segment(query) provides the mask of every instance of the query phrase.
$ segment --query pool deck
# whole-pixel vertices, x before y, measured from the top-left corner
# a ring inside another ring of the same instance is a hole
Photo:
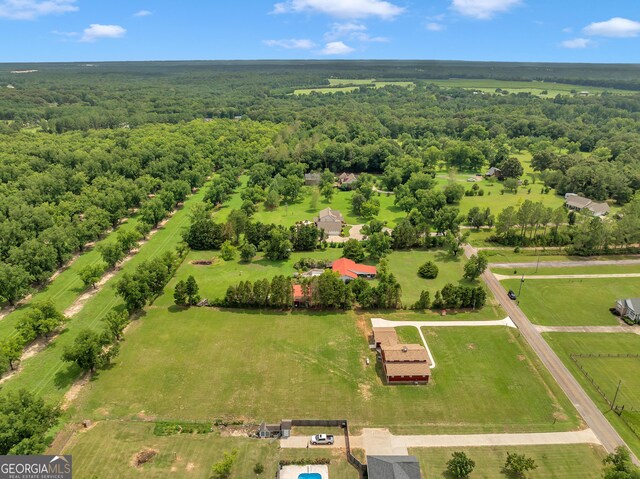
[[[288,466],[283,466],[278,473],[278,479],[299,479],[300,475],[305,474],[319,474],[322,479],[329,479],[328,469],[328,465],[306,465],[304,466],[290,465]]]

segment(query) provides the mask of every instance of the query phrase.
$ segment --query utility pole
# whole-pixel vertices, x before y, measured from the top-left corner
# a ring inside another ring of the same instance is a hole
[[[615,406],[615,403],[621,387],[621,380],[619,380],[619,383],[615,392],[613,400],[611,404],[611,409],[609,410],[613,410]]]
[[[524,274],[522,274],[522,277],[521,277],[519,289],[517,297],[520,298],[521,290],[522,290],[522,286],[524,282]]]

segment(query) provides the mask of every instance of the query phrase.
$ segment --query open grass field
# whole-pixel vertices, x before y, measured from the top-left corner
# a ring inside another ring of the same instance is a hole
[[[211,465],[222,459],[224,453],[237,449],[238,457],[229,479],[244,479],[256,476],[253,470],[256,463],[264,465],[264,472],[258,477],[273,478],[277,470],[279,460],[322,457],[330,458],[329,472],[331,479],[358,479],[357,470],[347,463],[344,453],[327,449],[299,450],[280,450],[277,441],[224,436],[217,432],[203,435],[189,434],[166,436],[153,435],[153,423],[111,421],[99,423],[89,430],[77,433],[65,447],[64,454],[73,454],[74,478],[83,479],[98,477],[102,479],[155,478],[209,478]],[[139,467],[132,465],[136,454],[145,449],[153,449],[158,453],[151,461]]]
[[[638,430],[637,436],[618,415],[610,411],[610,407],[604,399],[571,358],[570,354],[638,354],[640,350],[640,336],[632,334],[620,334],[560,333],[544,333],[545,338],[584,389],[627,443],[636,455],[640,453],[640,414],[630,412],[632,401],[637,409],[640,405],[640,380],[640,369],[638,365],[640,358],[604,358],[600,359],[590,358],[579,358],[579,362],[594,379],[607,396],[612,400],[619,380],[622,380],[621,393],[621,400],[615,403],[622,406],[623,400],[628,403],[622,417]]]
[[[369,350],[367,338],[370,333],[369,317],[352,313],[306,313],[248,312],[202,308],[187,309],[151,307],[130,329],[114,366],[100,374],[80,396],[70,412],[73,418],[112,419],[144,417],[188,420],[209,420],[223,416],[239,417],[254,421],[277,421],[283,418],[314,417],[347,417],[354,427],[365,426],[389,427],[397,433],[498,432],[570,430],[580,425],[577,414],[516,331],[508,328],[448,328],[427,331],[438,366],[434,371],[433,384],[426,387],[404,386],[390,387],[383,384],[374,353]],[[372,364],[364,364],[367,356]]]
[[[290,276],[296,272],[293,265],[302,258],[325,259],[328,263],[342,257],[342,248],[327,248],[326,250],[309,252],[294,252],[287,261],[270,261],[259,255],[249,264],[243,263],[239,260],[225,261],[219,258],[217,251],[194,251],[190,252],[174,277],[165,288],[166,294],[157,299],[155,306],[168,307],[173,304],[173,291],[177,282],[193,275],[199,285],[201,297],[211,299],[223,298],[228,287],[246,280],[254,281],[265,278],[270,279],[279,274]],[[413,250],[411,251],[394,251],[387,258],[390,272],[394,274],[401,285],[403,304],[410,306],[417,301],[422,290],[428,290],[432,296],[447,283],[471,285],[481,284],[462,279],[464,263],[464,258],[451,258],[442,251],[436,250]],[[420,265],[429,260],[436,262],[439,268],[439,276],[433,280],[426,280],[416,275]],[[501,319],[505,316],[490,297],[488,305],[480,311],[483,319]],[[213,265],[194,265],[192,261],[203,260],[211,260],[215,258]],[[421,313],[418,319],[424,319],[425,313]],[[455,319],[465,319],[457,316],[465,313],[458,313]],[[426,315],[440,317],[427,312]],[[479,313],[467,313],[473,315]]]
[[[307,95],[311,93],[330,93],[343,92],[347,93],[356,90],[361,86],[366,86],[376,88],[383,88],[390,85],[408,88],[412,88],[416,85],[411,81],[379,81],[375,79],[329,79],[329,87],[322,87],[298,89],[294,90],[294,95]]]
[[[428,83],[437,85],[443,88],[458,88],[471,89],[487,93],[495,93],[496,88],[500,88],[511,93],[530,93],[533,95],[550,98],[554,97],[559,94],[564,95],[572,95],[571,90],[582,91],[587,91],[591,94],[600,94],[605,91],[616,94],[627,95],[633,94],[633,92],[623,90],[609,89],[604,88],[547,82],[533,81],[509,81],[489,79],[450,79],[446,80],[427,80]],[[542,93],[547,90],[546,94]]]
[[[531,321],[535,324],[555,326],[602,325],[614,325],[618,324],[616,317],[609,312],[609,308],[614,307],[616,300],[620,298],[635,297],[640,288],[640,278],[604,278],[600,279],[569,279],[525,280],[519,298],[519,305]],[[513,289],[517,294],[521,283],[519,279],[501,281],[505,289]]]
[[[477,465],[469,478],[476,479],[510,479],[502,470],[507,452],[523,454],[533,458],[539,467],[525,476],[529,479],[594,479],[602,477],[602,463],[605,453],[602,448],[588,445],[555,445],[552,446],[502,447],[444,448],[428,448],[412,449],[408,452],[414,455],[420,460],[423,477],[431,479],[451,479],[446,470],[446,464],[453,452],[463,450]]]
[[[539,276],[544,275],[569,275],[592,274],[640,274],[640,264],[622,265],[597,265],[581,266],[559,267],[546,267],[542,261],[536,272],[536,267],[514,268],[492,268],[492,271],[497,274],[509,275],[520,274]]]
[[[21,372],[3,384],[3,389],[10,390],[25,388],[39,394],[48,400],[59,401],[80,374],[79,368],[74,364],[63,362],[61,356],[65,346],[72,344],[78,333],[84,329],[103,330],[102,320],[111,309],[124,307],[121,299],[115,296],[115,284],[123,272],[131,272],[142,262],[158,256],[168,251],[173,251],[180,241],[183,228],[187,226],[189,221],[189,213],[194,204],[202,200],[205,190],[201,189],[198,193],[187,200],[183,208],[176,213],[140,250],[99,292],[86,303],[84,309],[66,323],[66,329],[43,350],[23,363]]]
[[[15,327],[19,320],[31,310],[32,305],[41,302],[51,300],[59,311],[63,311],[71,305],[85,290],[83,283],[79,276],[79,271],[90,265],[104,264],[98,251],[95,247],[78,256],[74,262],[43,288],[34,294],[26,304],[4,317],[0,322],[0,339],[11,337],[16,334]],[[134,217],[129,219],[118,227],[117,231],[134,230],[138,219]],[[115,241],[116,233],[112,232],[99,242],[106,244]]]
[[[293,204],[282,203],[276,210],[268,211],[261,204],[258,211],[252,217],[252,221],[256,221],[287,226],[291,226],[302,220],[313,220],[321,210],[329,207],[340,211],[344,217],[347,224],[362,224],[368,222],[364,218],[353,215],[351,207],[351,199],[353,192],[336,191],[330,203],[320,197],[314,209],[311,204],[311,187],[303,186],[299,201]],[[387,226],[392,228],[402,219],[406,216],[405,212],[394,206],[394,195],[379,194],[378,198],[381,206],[377,219],[387,222]],[[241,188],[223,207],[215,213],[215,221],[220,222],[226,221],[229,213],[232,209],[239,209],[243,203],[240,197]],[[240,178],[245,186],[247,177]]]

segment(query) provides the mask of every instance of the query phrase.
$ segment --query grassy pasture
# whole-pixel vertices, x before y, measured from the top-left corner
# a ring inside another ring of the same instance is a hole
[[[622,297],[634,297],[640,287],[640,278],[603,278],[601,279],[573,279],[525,280],[519,300],[519,305],[531,321],[535,324],[551,326],[606,325],[618,325],[617,319],[609,312],[609,308],[615,306],[615,301]],[[506,289],[512,289],[517,293],[520,286],[520,279],[509,279],[501,282]]]
[[[634,93],[624,90],[608,89],[597,87],[575,85],[550,82],[530,81],[511,81],[488,79],[450,79],[446,80],[427,80],[427,83],[434,84],[443,88],[458,88],[471,89],[484,92],[490,94],[495,94],[495,89],[500,88],[511,93],[530,93],[533,95],[550,98],[554,97],[559,94],[564,95],[572,95],[571,90],[582,91],[587,91],[591,94],[600,94],[605,91],[612,93],[623,95],[628,95]],[[547,94],[542,94],[546,90]]]
[[[211,465],[222,459],[225,451],[238,450],[238,458],[232,470],[231,479],[243,479],[256,476],[253,470],[255,463],[260,463],[265,467],[261,477],[271,478],[276,475],[278,460],[323,457],[330,458],[329,472],[331,479],[357,479],[357,470],[347,463],[344,453],[327,449],[294,450],[279,449],[277,441],[252,439],[245,437],[221,436],[218,432],[204,435],[190,434],[167,436],[153,435],[153,423],[111,421],[99,423],[89,430],[76,433],[64,449],[64,454],[73,454],[74,468],[74,477],[81,479],[97,477],[104,479],[150,478],[209,478]],[[158,453],[150,462],[136,468],[132,462],[135,455],[144,449],[154,449]]]
[[[618,415],[610,411],[610,407],[570,357],[571,354],[637,354],[640,349],[640,336],[632,334],[603,333],[599,334],[585,333],[544,333],[544,337],[559,356],[567,367],[626,442],[635,454],[640,454],[640,439]],[[638,358],[579,358],[579,362],[595,380],[608,397],[612,400],[619,380],[622,380],[620,401],[615,402],[619,405],[627,403],[623,417],[634,426],[636,430],[640,432],[640,413],[630,413],[632,405],[638,409],[640,405],[640,370]]]
[[[375,79],[329,79],[329,87],[324,87],[306,88],[294,90],[294,95],[307,95],[311,93],[332,93],[341,92],[348,93],[356,90],[362,86],[372,87],[377,89],[386,87],[387,86],[398,86],[408,88],[412,88],[416,85],[411,81],[379,81]]]
[[[196,308],[188,309],[152,307],[130,330],[114,367],[100,373],[100,378],[84,391],[71,412],[76,418],[110,419],[152,417],[203,421],[227,415],[255,420],[277,421],[285,417],[348,417],[354,427],[367,426],[389,427],[398,433],[427,432],[431,433],[545,431],[574,429],[579,423],[576,413],[515,330],[500,327],[482,328],[447,328],[426,331],[438,365],[433,382],[429,387],[404,386],[390,387],[383,384],[374,354],[368,349],[367,338],[370,328],[367,316],[351,313],[303,313],[249,312]],[[485,398],[480,405],[476,400],[477,396]],[[368,367],[364,361],[367,357],[372,361]]]
[[[501,471],[508,452],[523,454],[533,458],[539,467],[525,476],[530,479],[592,479],[601,478],[602,463],[605,453],[601,447],[587,445],[556,445],[552,446],[540,446],[449,448],[422,448],[411,449],[409,453],[415,455],[420,461],[423,475],[427,478],[434,479],[451,479],[446,472],[446,464],[454,451],[463,451],[476,462],[476,467],[470,477],[474,479],[489,479],[500,478],[509,479]]]

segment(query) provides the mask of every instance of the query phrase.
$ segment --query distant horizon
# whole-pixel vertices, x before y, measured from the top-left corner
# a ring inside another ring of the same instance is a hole
[[[224,63],[261,62],[265,63],[274,62],[286,62],[290,63],[301,62],[329,63],[372,62],[422,62],[467,63],[528,64],[534,65],[538,64],[542,65],[546,64],[553,65],[607,65],[636,66],[640,67],[640,62],[589,62],[555,61],[522,61],[500,60],[469,60],[447,59],[404,59],[382,58],[263,58],[255,58],[253,59],[166,59],[162,60],[158,59],[140,60],[136,59],[128,60],[84,60],[62,61],[0,61],[0,65],[16,65],[23,64],[27,65],[38,64],[83,64],[88,63],[103,64],[126,63],[161,63],[216,62]]]

